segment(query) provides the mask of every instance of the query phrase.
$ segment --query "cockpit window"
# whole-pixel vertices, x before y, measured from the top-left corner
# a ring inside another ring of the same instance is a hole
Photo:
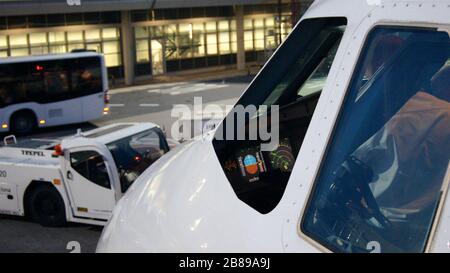
[[[301,223],[301,231],[332,251],[343,252],[367,252],[375,250],[383,252],[421,252],[425,250],[433,220],[441,197],[444,177],[449,168],[450,149],[450,42],[448,33],[426,28],[384,27],[376,27],[370,34],[337,123]]]
[[[336,42],[331,49],[328,55],[324,57],[314,71],[303,84],[302,84],[297,93],[297,99],[316,93],[321,92],[324,87],[333,62],[339,45],[339,41]]]
[[[269,106],[276,104],[280,106],[291,103],[308,95],[320,93],[325,85],[326,81],[343,34],[345,26],[328,25],[319,31],[316,37],[312,38],[309,44],[298,58],[284,72],[283,76],[279,82],[277,82],[266,99],[260,104]]]
[[[238,128],[239,121],[229,122],[235,119],[234,113],[230,113],[217,131],[213,144],[225,174],[239,199],[261,213],[268,213],[276,207],[282,197],[317,103],[344,33],[346,22],[346,18],[321,18],[302,21],[275,55],[249,87],[235,108],[253,106],[257,108],[256,115],[249,114],[245,119],[245,123]],[[269,124],[270,129],[279,131],[279,140],[273,150],[267,151],[261,149],[265,142],[254,125],[264,111],[269,117],[273,114],[268,108],[266,113],[262,106],[272,106],[279,105],[279,121],[277,125]],[[230,130],[235,131],[243,127],[248,137],[243,140],[236,138],[219,138],[218,133]],[[250,135],[255,135],[256,139],[250,139]]]

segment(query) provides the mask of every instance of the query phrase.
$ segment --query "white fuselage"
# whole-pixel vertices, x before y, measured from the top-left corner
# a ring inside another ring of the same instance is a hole
[[[214,132],[178,148],[149,168],[137,181],[118,204],[99,242],[97,251],[102,252],[306,252],[329,251],[300,231],[299,226],[325,156],[328,144],[332,139],[332,132],[344,104],[344,100],[366,40],[371,30],[378,25],[417,27],[430,26],[450,30],[450,1],[389,1],[331,0],[327,1],[316,1],[302,19],[300,23],[306,19],[327,17],[346,17],[347,25],[327,79],[283,195],[277,206],[268,213],[262,214],[238,199],[218,159],[213,143]],[[443,198],[429,237],[428,251],[447,251],[450,238],[447,228],[450,224],[450,209],[446,189],[449,178],[448,172],[443,184]]]

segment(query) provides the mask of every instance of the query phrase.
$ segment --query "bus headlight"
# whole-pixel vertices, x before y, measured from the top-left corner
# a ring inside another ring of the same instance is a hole
[[[105,115],[109,114],[110,108],[109,107],[105,107],[103,110],[103,114]]]

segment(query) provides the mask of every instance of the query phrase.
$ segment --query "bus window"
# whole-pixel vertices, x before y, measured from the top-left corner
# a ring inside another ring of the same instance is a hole
[[[25,70],[26,68],[28,72],[24,77],[24,80],[22,84],[21,88],[26,89],[26,95],[21,98],[21,99],[16,101],[16,103],[22,102],[35,101],[42,101],[46,100],[45,95],[45,83],[43,77],[44,69],[42,65],[37,65],[38,67],[37,69],[35,64],[25,66],[25,64],[21,64],[22,67],[23,65]]]
[[[28,69],[26,65],[20,63],[18,64],[14,64],[0,65],[0,91],[3,95],[0,96],[4,99],[0,99],[0,103],[4,103],[0,106],[5,106],[17,103],[26,102],[28,101],[27,81],[29,74],[27,73]]]
[[[303,20],[291,34],[289,38],[281,47],[278,52],[265,67],[251,85],[237,104],[245,107],[253,105],[258,108],[263,105],[279,105],[280,114],[279,127],[279,143],[274,151],[262,151],[261,146],[264,143],[258,135],[256,140],[240,140],[226,139],[215,137],[213,143],[224,172],[239,199],[260,213],[268,213],[274,209],[282,198],[298,154],[321,93],[326,81],[346,27],[346,18],[323,18]],[[232,110],[217,132],[237,131],[236,128],[244,128],[247,135],[251,134],[250,130],[257,130],[258,125],[253,127],[252,123],[258,123],[258,115],[245,117],[245,125],[239,124],[243,121],[228,122],[235,119],[235,114]]]
[[[98,58],[86,58],[77,60],[74,64],[71,77],[72,84],[72,88],[73,92],[77,92],[84,95],[88,94],[92,94],[102,92],[101,68],[100,63]]]
[[[13,99],[9,92],[8,93],[7,89],[5,85],[0,85],[0,107],[4,105],[7,105],[12,103],[13,101]]]
[[[66,68],[60,63],[55,63],[51,66],[46,68],[42,76],[43,76],[44,91],[47,96],[52,96],[60,94],[69,92],[69,82],[68,75],[69,73]]]
[[[43,103],[51,103],[103,92],[102,73],[100,58],[96,57],[87,57],[89,58],[66,59],[46,61],[16,63],[0,65],[0,107],[20,103],[32,102]]]

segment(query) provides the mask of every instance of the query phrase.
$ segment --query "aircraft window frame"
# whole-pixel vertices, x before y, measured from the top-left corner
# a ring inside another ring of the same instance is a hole
[[[370,47],[369,42],[374,31],[380,28],[388,29],[391,28],[410,30],[417,30],[421,29],[428,30],[432,30],[440,33],[438,25],[423,25],[418,24],[414,25],[407,25],[391,23],[387,24],[380,23],[372,26],[368,33],[364,38],[362,45],[362,49],[359,54],[351,75],[351,79],[345,89],[345,93],[343,101],[339,108],[339,112],[336,120],[334,121],[332,131],[327,141],[325,151],[321,157],[318,170],[314,175],[314,180],[307,194],[307,199],[302,208],[297,224],[297,233],[302,239],[306,240],[321,251],[330,252],[334,252],[332,245],[328,242],[319,240],[320,235],[317,235],[310,232],[309,235],[304,229],[304,223],[307,217],[307,211],[311,208],[314,195],[317,197],[317,188],[319,183],[321,183],[320,178],[323,171],[324,164],[329,156],[330,147],[334,145],[333,140],[342,117],[346,103],[353,90],[352,90],[359,78],[364,63],[367,59],[366,53]],[[423,252],[426,253],[431,249],[431,244],[434,239],[436,231],[445,203],[449,199],[448,192],[450,185],[450,168],[447,166],[439,188],[439,195],[431,218],[428,232],[424,242]],[[362,95],[358,93],[356,100],[358,101]],[[447,62],[448,67],[450,63],[450,57]],[[365,84],[359,86],[363,89]],[[372,77],[376,77],[377,71]]]
[[[321,93],[320,91],[300,98],[299,91],[320,69],[326,70],[327,76],[322,88],[325,88],[329,78],[332,66],[324,67],[324,60],[332,60],[331,65],[338,56],[338,51],[342,49],[349,21],[346,17],[324,17],[303,20],[251,84],[236,105],[240,107],[280,105],[281,116],[280,123],[280,142],[276,149],[271,152],[260,150],[263,142],[258,136],[256,140],[234,140],[213,139],[213,146],[224,173],[238,199],[254,210],[264,215],[273,212],[282,199],[290,179],[293,166],[297,160],[297,156],[307,131]],[[261,109],[257,109],[256,114],[249,114],[245,120],[245,128],[253,128],[249,124],[258,121]],[[290,123],[295,123],[298,128],[294,131],[288,128]],[[268,98],[276,92],[274,101]],[[234,118],[234,114],[230,112],[227,117]],[[221,126],[226,128],[226,118]],[[272,112],[267,108],[269,117]],[[272,75],[275,70],[277,75]]]

